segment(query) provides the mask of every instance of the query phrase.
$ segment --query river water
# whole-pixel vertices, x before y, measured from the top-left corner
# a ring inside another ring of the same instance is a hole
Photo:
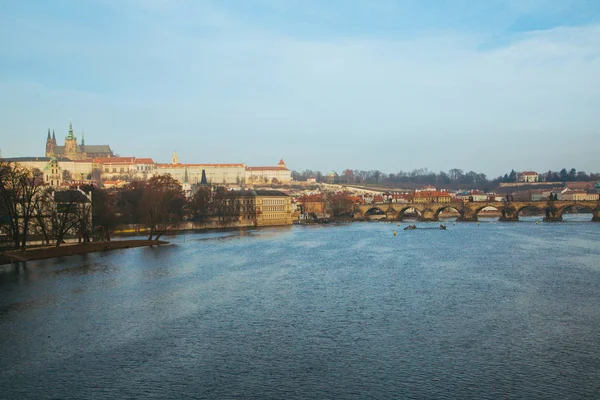
[[[193,234],[171,238],[172,245],[158,248],[139,248],[28,263],[24,266],[0,268],[0,399],[122,399],[126,398],[287,399],[399,398],[404,399],[559,399],[600,398],[600,224],[588,222],[538,223],[532,217],[528,222],[510,223],[493,222],[448,224],[448,230],[403,231],[394,223],[365,223]]]

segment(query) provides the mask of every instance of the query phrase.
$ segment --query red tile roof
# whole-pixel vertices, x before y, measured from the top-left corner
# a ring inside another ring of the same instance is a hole
[[[594,183],[592,182],[582,182],[576,181],[574,182],[565,182],[565,186],[570,189],[593,189],[594,187]]]
[[[267,170],[268,170],[289,171],[290,170],[284,167],[272,166],[264,166],[260,167],[246,167],[246,170],[252,171]]]
[[[135,163],[138,164],[155,164],[152,158],[136,158]]]
[[[171,168],[194,167],[211,167],[232,168],[243,167],[246,165],[242,164],[156,164],[157,169],[158,168]]]
[[[104,158],[98,158],[94,159],[94,163],[103,164],[113,164],[126,163],[131,164],[135,162],[135,157],[108,157]]]
[[[298,201],[323,201],[323,196],[320,194],[312,194],[310,195],[305,195],[298,198]]]
[[[419,192],[416,192],[414,196],[417,197],[421,198],[434,197],[450,197],[450,196],[447,192],[435,191],[423,191]]]

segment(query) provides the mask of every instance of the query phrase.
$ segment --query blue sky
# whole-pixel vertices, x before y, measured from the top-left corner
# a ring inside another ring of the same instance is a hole
[[[489,0],[421,1],[363,0],[56,0],[50,1],[0,0],[0,146],[3,156],[43,155],[46,130],[55,129],[61,144],[71,120],[78,137],[84,130],[87,144],[109,144],[121,156],[151,157],[165,163],[176,150],[182,162],[243,162],[249,165],[272,165],[283,157],[291,169],[379,169],[387,173],[426,167],[435,171],[457,168],[480,171],[494,177],[511,169],[541,171],[566,167],[600,172],[600,0]]]

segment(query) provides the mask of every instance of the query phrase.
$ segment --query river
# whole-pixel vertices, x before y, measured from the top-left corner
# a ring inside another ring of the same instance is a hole
[[[130,249],[0,267],[0,399],[122,399],[126,398],[287,399],[399,398],[404,399],[571,399],[600,398],[600,223],[579,222],[591,218],[584,215],[562,223],[535,223],[539,217],[516,223],[483,222],[448,225],[448,230],[403,230],[394,223],[358,223],[179,235],[166,247]]]

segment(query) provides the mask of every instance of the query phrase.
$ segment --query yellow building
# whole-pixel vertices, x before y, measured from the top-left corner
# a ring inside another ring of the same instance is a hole
[[[597,201],[599,198],[599,194],[595,192],[577,191],[567,191],[562,193],[562,200],[569,201]]]
[[[450,194],[446,192],[432,191],[420,191],[414,193],[414,203],[449,203],[453,200]]]
[[[265,190],[256,190],[255,202],[256,204],[256,226],[267,226],[288,225],[292,225],[291,197],[284,193],[279,191]]]

